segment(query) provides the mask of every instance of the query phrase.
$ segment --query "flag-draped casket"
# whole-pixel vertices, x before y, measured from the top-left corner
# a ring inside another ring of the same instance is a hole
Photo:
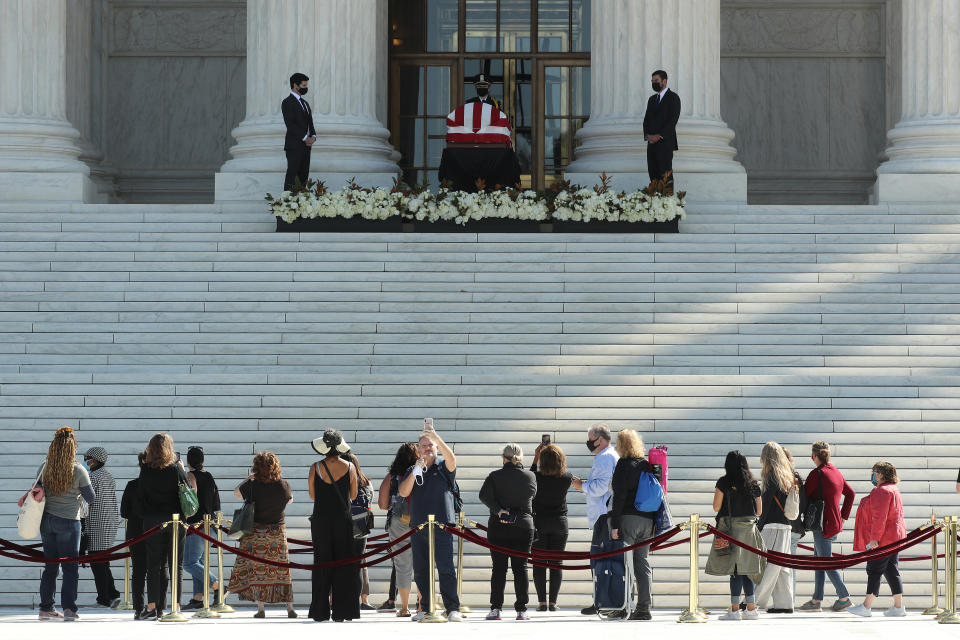
[[[447,143],[502,144],[511,145],[511,132],[509,120],[506,115],[492,104],[480,102],[470,102],[460,106],[447,117],[447,132],[446,139]]]

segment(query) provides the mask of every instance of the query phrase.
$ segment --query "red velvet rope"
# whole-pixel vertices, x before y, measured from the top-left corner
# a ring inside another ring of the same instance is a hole
[[[930,555],[924,556],[900,556],[898,559],[899,562],[926,561],[932,560]],[[808,545],[798,545],[798,548],[813,552],[815,551],[815,548]],[[845,558],[849,555],[833,552],[832,557],[841,558]],[[945,553],[937,554],[937,559],[941,559],[945,558]],[[958,557],[960,557],[960,551],[958,551]]]
[[[0,538],[0,543],[3,547],[20,551],[17,555],[5,550],[0,550],[0,556],[31,562],[51,564],[56,563],[80,563],[107,562],[122,559],[129,557],[129,553],[115,553],[120,550],[143,541],[160,531],[162,527],[157,525],[136,538],[127,540],[120,544],[105,550],[92,554],[75,557],[49,558],[41,556],[34,550]]]
[[[241,557],[260,563],[283,568],[291,568],[309,570],[324,568],[330,568],[355,564],[380,552],[387,547],[391,547],[409,538],[420,529],[414,528],[386,545],[357,557],[315,564],[285,563],[258,557],[239,548],[228,545],[194,528],[194,534],[214,545]],[[387,560],[404,551],[409,545],[372,562],[359,564],[361,566],[371,566]]]
[[[757,549],[717,529],[711,525],[707,525],[707,531],[739,547],[766,558],[771,563],[780,566],[797,569],[809,569],[823,571],[848,568],[860,563],[885,557],[916,545],[940,533],[941,527],[914,530],[901,540],[870,551],[850,555],[841,560],[833,560],[826,558],[798,556]]]
[[[312,540],[291,538],[287,538],[287,543],[311,547],[313,546]],[[389,534],[388,532],[367,538],[368,541],[373,541],[382,540],[388,538]],[[291,551],[289,553],[305,553],[312,552],[312,549]],[[225,533],[229,534],[230,530],[227,526],[221,526],[220,529]]]

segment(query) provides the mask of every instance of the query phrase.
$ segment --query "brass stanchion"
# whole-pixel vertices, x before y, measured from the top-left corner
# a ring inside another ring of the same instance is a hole
[[[462,591],[463,577],[463,554],[464,542],[463,538],[458,536],[457,565],[457,593],[460,604],[459,611],[463,614],[472,613],[471,608],[463,603],[463,595]],[[465,524],[465,513],[462,511],[458,513],[458,518],[457,525],[462,532]]]
[[[203,553],[203,567],[204,571],[203,582],[203,607],[193,614],[193,618],[219,618],[220,614],[215,611],[211,608],[210,595],[209,569],[210,565],[210,546],[209,541],[205,539]],[[203,518],[203,530],[205,535],[209,536],[210,532],[211,518],[209,514],[205,514]]]
[[[222,548],[217,546],[218,568],[218,596],[216,605],[212,607],[212,610],[218,613],[232,613],[236,611],[233,608],[225,603],[227,592],[224,582],[223,559],[223,552]],[[223,539],[222,525],[224,521],[222,511],[216,512],[217,540],[222,543]]]
[[[958,520],[957,516],[947,516],[945,519],[947,540],[945,546],[945,572],[946,592],[945,611],[936,620],[941,624],[960,624],[960,615],[957,611],[957,550]]]
[[[700,526],[699,514],[693,513],[690,517],[687,527],[690,533],[689,599],[688,608],[681,615],[677,622],[684,623],[703,623],[707,621],[707,617],[702,613],[699,604],[699,536]]]
[[[134,607],[131,600],[131,587],[130,583],[131,561],[131,557],[124,558],[123,598],[122,602],[117,607],[118,610],[133,610]],[[129,539],[128,530],[128,522],[125,518],[124,525],[125,538]],[[128,546],[127,551],[130,552],[132,551]]]
[[[171,522],[167,523],[171,526],[172,543],[170,573],[171,578],[170,582],[171,586],[170,589],[171,603],[170,612],[158,618],[160,622],[184,622],[189,619],[181,613],[179,599],[179,582],[178,578],[179,554],[179,537],[181,522],[179,513],[175,513]]]
[[[431,611],[419,621],[422,623],[435,623],[448,622],[447,618],[437,612],[435,583],[436,581],[434,577],[436,568],[435,564],[435,531],[436,523],[434,514],[429,514],[427,523],[428,531],[428,574],[430,578],[429,591],[427,601],[431,607]]]
[[[932,575],[931,585],[932,591],[932,605],[922,612],[923,615],[941,615],[945,610],[939,606],[939,588],[937,546],[936,536],[931,537],[931,553]],[[931,526],[936,526],[936,519],[935,514],[931,514]]]

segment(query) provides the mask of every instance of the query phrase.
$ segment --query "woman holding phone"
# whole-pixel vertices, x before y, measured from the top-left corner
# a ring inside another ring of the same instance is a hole
[[[520,446],[511,442],[505,446],[502,453],[503,463],[501,468],[490,473],[481,488],[479,498],[490,510],[488,538],[492,544],[526,553],[530,552],[534,537],[533,507],[532,502],[537,490],[536,478],[532,472],[523,469],[523,455]],[[486,620],[499,620],[504,598],[508,555],[491,550],[492,563],[491,584],[491,608]],[[527,562],[524,557],[510,556],[510,560],[514,579],[516,620],[528,620],[527,608],[528,594]]]
[[[564,551],[567,542],[569,529],[567,515],[568,511],[566,496],[572,483],[573,477],[567,470],[564,452],[557,446],[552,444],[550,434],[543,434],[540,445],[536,448],[531,470],[535,477],[537,489],[533,502],[535,537],[533,548],[554,551]],[[556,611],[558,595],[561,587],[563,572],[558,561],[555,568],[551,567],[549,573],[549,592],[547,588],[547,568],[540,566],[533,566],[533,578],[539,601],[538,611]]]

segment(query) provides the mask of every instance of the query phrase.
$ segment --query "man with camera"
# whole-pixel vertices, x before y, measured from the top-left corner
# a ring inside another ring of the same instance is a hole
[[[428,515],[433,514],[438,523],[456,523],[455,499],[458,493],[455,482],[456,472],[456,458],[452,450],[434,430],[432,418],[424,420],[424,430],[419,439],[420,458],[399,484],[398,492],[401,497],[410,497],[410,527],[415,528],[428,520]],[[457,580],[453,557],[453,544],[452,535],[446,531],[438,529],[434,532],[435,540],[434,559],[439,577],[440,592],[448,622],[459,622],[463,621],[457,589]],[[416,622],[433,613],[434,603],[429,600],[430,582],[433,578],[429,571],[429,554],[428,531],[425,527],[411,538],[414,569],[414,579],[423,597],[421,602],[423,609],[411,619]]]

